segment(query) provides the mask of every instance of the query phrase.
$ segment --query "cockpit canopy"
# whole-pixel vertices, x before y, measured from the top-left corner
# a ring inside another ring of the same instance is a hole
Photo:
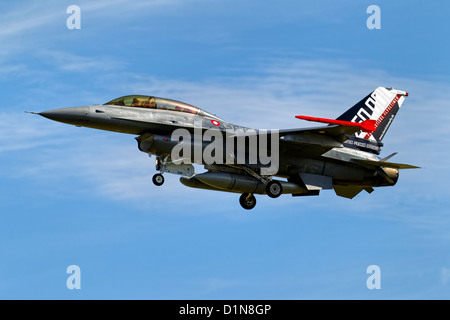
[[[109,102],[105,103],[105,105],[112,105],[132,107],[141,108],[146,108],[164,110],[175,111],[194,114],[199,114],[199,108],[185,103],[173,100],[162,98],[155,97],[151,96],[135,95],[126,96],[120,97]]]

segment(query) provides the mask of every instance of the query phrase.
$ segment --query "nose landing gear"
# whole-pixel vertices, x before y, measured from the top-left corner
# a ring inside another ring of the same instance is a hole
[[[161,186],[163,185],[165,180],[162,174],[163,171],[164,173],[164,163],[167,162],[163,160],[158,156],[155,161],[155,166],[156,170],[161,172],[162,173],[158,173],[153,176],[152,181],[156,186]]]

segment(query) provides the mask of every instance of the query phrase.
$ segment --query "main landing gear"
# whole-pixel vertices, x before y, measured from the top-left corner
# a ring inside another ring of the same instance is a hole
[[[250,193],[243,193],[240,197],[239,201],[241,205],[244,209],[249,210],[253,209],[256,205],[256,199],[254,195]]]
[[[157,186],[161,186],[163,185],[165,180],[162,174],[158,173],[159,174],[155,174],[152,179],[153,183]]]
[[[283,190],[283,189],[279,181],[275,180],[271,180],[273,181],[268,182],[266,186],[266,192],[269,197],[273,198],[277,198],[282,194]]]
[[[280,182],[275,180],[271,180],[273,181],[268,182],[266,186],[266,192],[269,197],[273,198],[277,198],[282,194],[283,190],[282,186]],[[249,210],[253,209],[256,205],[256,200],[255,196],[251,193],[243,193],[240,197],[239,202],[243,209]]]
[[[257,179],[262,183],[265,184],[265,190],[267,195],[272,198],[278,198],[283,192],[283,188],[280,182],[276,180],[270,180],[270,178],[264,177],[249,168],[243,166],[242,169],[247,172],[251,176]],[[254,208],[256,204],[256,199],[253,194],[249,193],[245,193],[241,195],[239,202],[244,209],[249,210]]]

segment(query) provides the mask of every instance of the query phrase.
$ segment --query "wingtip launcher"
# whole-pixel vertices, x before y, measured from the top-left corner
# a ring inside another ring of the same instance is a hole
[[[374,120],[366,120],[360,123],[353,122],[349,121],[338,120],[322,118],[314,117],[307,116],[297,115],[296,118],[309,121],[325,123],[332,124],[347,126],[357,127],[361,130],[365,132],[370,133],[374,132],[376,129],[376,121]]]

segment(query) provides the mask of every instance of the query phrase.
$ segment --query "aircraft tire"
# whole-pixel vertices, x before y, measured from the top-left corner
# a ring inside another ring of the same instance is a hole
[[[254,195],[249,193],[243,193],[240,197],[239,201],[241,206],[245,209],[248,210],[249,210],[253,209],[256,205],[256,199]]]
[[[157,186],[159,186],[163,185],[165,180],[163,176],[164,175],[159,174],[155,174],[152,179],[153,183]]]
[[[273,180],[269,182],[266,187],[266,192],[269,197],[273,198],[277,198],[282,194],[283,190],[282,186],[281,186],[280,182],[276,181],[277,180]]]

